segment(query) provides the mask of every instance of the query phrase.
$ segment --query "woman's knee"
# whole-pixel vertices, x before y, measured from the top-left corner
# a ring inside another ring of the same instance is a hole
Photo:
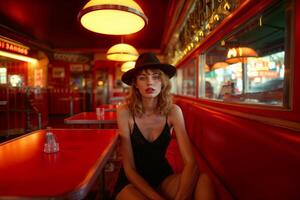
[[[168,199],[174,199],[176,195],[177,191],[179,187],[180,178],[180,174],[175,174],[168,176],[161,184],[159,188],[160,192]]]
[[[201,173],[199,177],[198,182],[196,188],[195,195],[195,199],[216,200],[216,196],[213,183],[211,179],[207,174],[203,173]]]
[[[134,200],[147,200],[147,199],[136,187],[131,184],[129,184],[126,186],[117,194],[116,199],[117,200],[129,200],[127,199]]]

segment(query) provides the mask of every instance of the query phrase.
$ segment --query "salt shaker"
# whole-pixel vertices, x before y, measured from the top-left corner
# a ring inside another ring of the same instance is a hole
[[[49,127],[47,127],[47,129],[45,137],[44,152],[47,153],[54,153],[59,151],[59,145],[56,141],[55,136],[51,131]]]
[[[96,108],[96,112],[97,118],[103,118],[104,116],[105,108],[98,108],[100,107]]]

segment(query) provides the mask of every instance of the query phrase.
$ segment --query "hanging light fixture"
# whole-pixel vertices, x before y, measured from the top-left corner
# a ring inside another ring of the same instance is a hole
[[[107,52],[107,59],[115,61],[123,61],[121,62],[128,61],[134,61],[138,58],[139,54],[137,50],[132,46],[128,44],[124,43],[120,43],[111,47]]]
[[[136,62],[132,61],[128,61],[128,62],[123,63],[121,67],[121,71],[124,72],[125,72],[133,68],[134,68]]]
[[[240,62],[245,63],[249,57],[256,57],[258,56],[257,52],[253,49],[248,47],[237,47],[235,48],[231,48],[228,50],[226,62],[231,64]]]
[[[114,35],[125,35],[134,33],[139,31],[148,23],[148,19],[139,5],[135,1],[131,0],[90,0],[83,8],[78,14],[78,18],[81,24],[87,29],[94,32],[103,34]]]
[[[217,62],[212,66],[212,70],[221,69],[222,68],[226,68],[229,64],[225,62]]]
[[[205,64],[204,70],[205,72],[209,72],[210,70],[210,69],[209,65]]]

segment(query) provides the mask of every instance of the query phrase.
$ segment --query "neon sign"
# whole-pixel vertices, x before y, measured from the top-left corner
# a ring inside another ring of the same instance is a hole
[[[29,48],[27,47],[12,41],[10,41],[6,39],[4,39],[0,37],[0,48],[1,50],[5,50],[11,52],[13,52],[24,55],[27,55],[28,53]]]

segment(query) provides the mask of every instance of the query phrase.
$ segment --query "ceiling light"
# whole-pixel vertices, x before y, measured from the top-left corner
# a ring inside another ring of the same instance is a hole
[[[228,63],[224,62],[217,62],[212,66],[212,70],[221,69],[222,68],[226,68],[228,65]]]
[[[139,54],[137,50],[132,46],[128,44],[123,43],[119,43],[111,47],[107,52],[107,59],[115,61],[134,61],[138,58]]]
[[[209,72],[210,70],[210,69],[209,65],[205,64],[204,70],[205,72]]]
[[[83,8],[78,14],[78,18],[82,25],[82,26],[91,31],[98,33],[112,35],[125,35],[134,33],[139,31],[148,23],[148,19],[141,8],[137,3],[132,0],[90,0]]]
[[[236,63],[240,62],[245,63],[249,57],[257,57],[258,55],[254,49],[247,47],[237,47],[235,48],[231,48],[228,50],[226,62],[232,64],[232,63]]]
[[[121,67],[121,71],[124,72],[125,72],[133,68],[134,68],[136,62],[132,61],[128,61],[128,62],[123,63]]]
[[[4,51],[1,51],[0,49],[0,56],[2,56],[10,58],[19,60],[32,63],[37,63],[38,61],[37,59],[22,55],[19,55],[17,54]]]

